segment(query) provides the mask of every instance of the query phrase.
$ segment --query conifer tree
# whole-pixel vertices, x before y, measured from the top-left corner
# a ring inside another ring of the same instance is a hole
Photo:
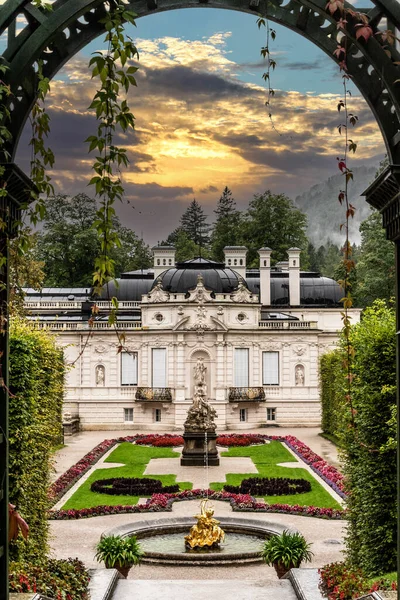
[[[217,207],[214,212],[217,216],[213,229],[211,239],[211,248],[213,260],[224,261],[223,247],[230,246],[238,245],[239,235],[239,228],[241,217],[240,213],[236,208],[236,203],[233,197],[230,189],[226,186],[223,191],[221,196],[218,201]]]
[[[210,240],[209,236],[210,226],[207,222],[207,217],[204,213],[204,211],[200,204],[194,199],[181,217],[180,222],[180,227],[195,244],[202,248],[206,248],[208,245]]]

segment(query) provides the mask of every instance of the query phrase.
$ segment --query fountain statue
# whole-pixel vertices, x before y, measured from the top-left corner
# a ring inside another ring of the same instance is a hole
[[[194,368],[194,391],[192,404],[188,411],[186,420],[184,424],[184,446],[181,459],[181,465],[186,466],[215,466],[219,465],[219,461],[218,452],[216,446],[216,426],[214,420],[218,415],[215,410],[206,399],[207,393],[206,376],[207,368],[204,362],[203,358],[199,358]]]
[[[209,499],[203,499],[201,503],[201,511],[199,515],[194,515],[198,522],[190,528],[190,533],[185,538],[185,546],[190,549],[203,548],[215,548],[224,540],[225,534],[219,525],[219,521],[213,517],[214,513],[214,509],[211,507],[207,508],[206,505]]]

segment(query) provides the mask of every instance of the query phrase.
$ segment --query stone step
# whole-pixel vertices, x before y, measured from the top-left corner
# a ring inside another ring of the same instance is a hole
[[[264,581],[212,580],[157,580],[153,581],[143,580],[120,580],[116,584],[115,590],[112,596],[112,600],[131,600],[135,598],[142,600],[204,600],[208,598],[233,598],[237,600],[297,600],[297,597],[289,580]]]

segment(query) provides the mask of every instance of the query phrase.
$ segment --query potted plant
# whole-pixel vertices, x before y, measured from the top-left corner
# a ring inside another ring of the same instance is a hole
[[[285,530],[279,535],[274,535],[266,541],[261,552],[261,556],[268,566],[273,565],[280,579],[292,568],[298,568],[303,561],[307,562],[311,561],[313,554],[310,550],[310,543],[307,542],[303,535],[297,532],[292,532]]]
[[[98,562],[104,561],[106,568],[114,568],[118,570],[123,577],[126,577],[131,567],[139,564],[144,554],[139,542],[135,536],[127,537],[115,536],[111,535],[102,537],[96,547],[96,552],[95,557]]]

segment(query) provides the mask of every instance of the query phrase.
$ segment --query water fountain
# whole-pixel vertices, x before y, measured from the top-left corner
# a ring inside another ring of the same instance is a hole
[[[219,458],[216,446],[216,426],[214,420],[217,416],[215,409],[208,403],[207,398],[206,372],[207,368],[204,364],[203,359],[199,358],[194,370],[194,387],[193,402],[187,413],[187,418],[184,424],[184,447],[182,452],[181,463],[182,466],[219,466]]]

